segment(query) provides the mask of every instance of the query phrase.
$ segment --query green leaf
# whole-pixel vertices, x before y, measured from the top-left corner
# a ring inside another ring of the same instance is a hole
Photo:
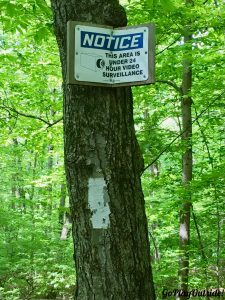
[[[173,1],[169,0],[160,0],[160,2],[164,10],[165,9],[167,11],[172,11],[176,9],[176,6],[175,6]]]
[[[52,15],[51,14],[51,10],[49,6],[48,8],[48,6],[44,0],[36,0],[37,7],[38,6],[41,10],[41,11],[47,15],[48,16]]]
[[[44,40],[48,39],[49,35],[50,32],[48,27],[44,26],[43,26],[39,28],[34,36],[35,41],[38,42],[42,42],[40,41]]]
[[[17,14],[18,10],[17,11],[17,6],[9,2],[7,5],[7,12],[8,16],[13,17]]]
[[[154,3],[154,0],[147,0],[147,6],[152,7]]]

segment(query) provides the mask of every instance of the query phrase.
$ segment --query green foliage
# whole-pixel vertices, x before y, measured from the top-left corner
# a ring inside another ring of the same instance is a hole
[[[180,141],[181,124],[180,95],[178,89],[171,86],[168,82],[179,88],[182,81],[182,61],[185,56],[192,60],[193,76],[193,84],[191,94],[193,101],[193,155],[194,161],[193,180],[190,188],[192,195],[193,207],[207,259],[203,259],[199,238],[193,218],[191,220],[190,271],[190,289],[223,286],[224,282],[224,253],[222,245],[225,237],[223,228],[224,194],[224,118],[224,37],[222,30],[224,22],[225,5],[223,1],[217,1],[217,8],[212,0],[204,4],[200,1],[194,1],[195,5],[187,8],[184,1],[154,1],[148,0],[142,1],[132,0],[127,7],[131,24],[139,24],[151,22],[156,24],[156,84],[151,86],[133,88],[135,107],[135,119],[137,134],[145,160],[146,167],[154,162],[145,172],[142,179],[145,195],[151,242],[151,252],[153,260],[153,270],[155,285],[159,299],[163,288],[178,288],[179,232],[179,213],[181,201],[184,196],[185,190],[182,186],[182,171],[181,158],[184,147]],[[191,19],[192,47],[184,45],[183,40],[184,28]],[[201,115],[196,122],[195,118]]]
[[[1,141],[0,152],[2,173],[0,177],[0,192],[2,205],[0,211],[0,299],[22,299],[66,297],[69,299],[73,293],[75,280],[72,241],[70,235],[67,240],[60,240],[62,226],[59,222],[60,211],[65,219],[65,212],[69,213],[68,204],[68,198],[66,198],[66,206],[61,207],[60,200],[63,196],[62,191],[62,186],[65,182],[63,163],[63,145],[62,122],[57,122],[52,128],[48,125],[62,118],[62,109],[61,73],[57,47],[51,26],[51,11],[44,0],[34,1],[0,1],[2,20],[1,27],[0,58],[2,67],[0,73]]]

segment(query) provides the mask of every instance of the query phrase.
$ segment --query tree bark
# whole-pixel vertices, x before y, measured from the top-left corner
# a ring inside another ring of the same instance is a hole
[[[140,175],[143,168],[143,160],[136,139],[134,129],[132,100],[130,88],[106,88],[72,85],[66,85],[66,24],[68,20],[80,21],[115,26],[113,27],[124,26],[126,19],[124,11],[116,0],[79,0],[51,0],[54,17],[55,31],[59,47],[63,75],[65,164],[68,190],[70,200],[76,271],[76,286],[75,299],[81,300],[88,299],[102,300],[107,299],[124,299],[151,300],[155,299],[150,259],[150,253],[144,200],[141,185]]]
[[[192,36],[190,32],[190,23],[185,27],[184,42],[184,53],[183,66],[182,91],[182,97],[181,102],[183,134],[182,137],[183,144],[185,148],[182,159],[182,180],[184,188],[184,197],[182,200],[182,206],[180,212],[180,241],[179,246],[181,255],[180,260],[179,274],[180,280],[180,289],[184,292],[184,296],[181,296],[180,299],[184,300],[188,299],[187,293],[188,291],[189,260],[190,231],[191,198],[191,193],[190,184],[192,180],[192,170],[193,166],[192,157],[192,108],[191,110],[192,102],[191,95],[190,95],[192,84],[192,72],[191,49],[192,45],[191,44]],[[186,5],[188,6],[193,5],[192,0],[186,0]]]

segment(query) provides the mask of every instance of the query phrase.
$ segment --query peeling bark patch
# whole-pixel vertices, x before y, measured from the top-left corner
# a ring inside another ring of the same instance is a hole
[[[188,238],[187,225],[185,224],[181,224],[180,227],[180,237],[184,240],[188,240]]]
[[[91,219],[93,228],[98,229],[107,229],[109,226],[110,221],[109,220],[110,209],[108,203],[108,196],[107,187],[104,178],[89,178],[88,185],[88,201],[90,209],[91,209],[92,215]]]

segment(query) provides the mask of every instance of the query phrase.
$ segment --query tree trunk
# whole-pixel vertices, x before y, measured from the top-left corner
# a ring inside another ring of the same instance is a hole
[[[184,51],[183,68],[182,91],[183,96],[181,100],[182,119],[183,131],[182,139],[185,150],[183,154],[182,161],[182,173],[183,175],[182,180],[184,188],[184,197],[182,200],[182,205],[180,213],[180,254],[181,252],[179,273],[180,277],[180,287],[183,292],[184,296],[181,296],[180,299],[185,300],[189,297],[184,295],[188,293],[189,258],[190,230],[191,195],[190,185],[192,178],[192,140],[191,142],[192,134],[192,113],[191,109],[192,101],[190,93],[192,84],[192,62],[190,58],[191,54],[191,41],[192,37],[189,26],[186,26],[185,30],[184,39]],[[186,0],[186,5],[189,6],[193,4],[191,0]]]
[[[65,207],[66,197],[66,187],[65,183],[62,183],[61,186],[61,194],[59,208],[59,214],[58,218],[59,222],[59,230],[61,236],[61,232],[64,222]]]
[[[155,299],[152,275],[150,263],[150,253],[144,200],[141,185],[140,175],[143,168],[143,160],[135,136],[133,118],[132,96],[130,88],[106,88],[71,85],[66,85],[66,22],[70,20],[118,26],[126,23],[125,13],[116,0],[94,1],[80,0],[51,0],[54,17],[56,37],[58,42],[62,66],[64,99],[64,124],[65,164],[67,179],[67,183],[70,200],[73,237],[75,248],[75,259],[77,280],[75,298],[79,300],[90,299],[102,300],[107,299],[133,299],[142,300]]]

